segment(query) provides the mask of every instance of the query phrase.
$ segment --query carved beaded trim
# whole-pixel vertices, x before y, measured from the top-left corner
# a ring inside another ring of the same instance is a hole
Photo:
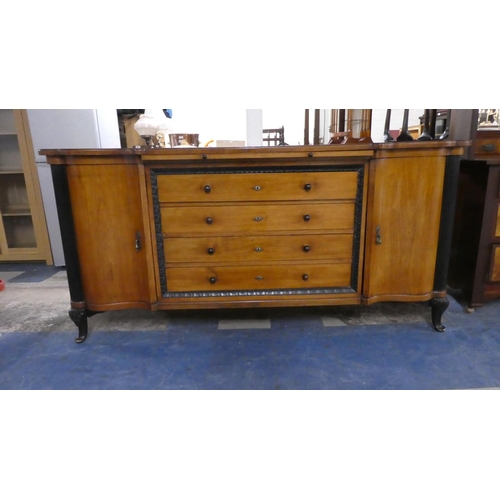
[[[167,289],[165,267],[165,258],[163,234],[161,219],[161,210],[159,201],[158,186],[157,173],[155,170],[151,170],[151,184],[155,226],[157,247],[157,252],[159,271],[160,285],[163,296],[167,293]]]
[[[163,298],[243,297],[303,295],[334,294],[341,294],[356,293],[358,280],[362,210],[362,204],[364,177],[364,165],[357,165],[335,166],[298,167],[245,169],[226,167],[211,170],[196,168],[187,168],[171,169],[151,168],[151,177],[152,197],[157,246],[159,272],[161,292]],[[168,292],[166,273],[166,268],[160,205],[158,190],[158,175],[185,175],[207,173],[213,174],[232,173],[236,174],[247,173],[317,172],[347,172],[350,171],[358,171],[358,182],[355,203],[355,212],[351,277],[351,287],[309,288],[291,289],[232,291],[172,292]]]
[[[270,290],[250,290],[244,291],[238,290],[234,291],[204,292],[169,292],[163,295],[164,298],[189,298],[222,297],[246,297],[269,296],[307,295],[328,294],[340,294],[355,293],[356,290],[349,288],[340,288],[335,288],[284,289]]]

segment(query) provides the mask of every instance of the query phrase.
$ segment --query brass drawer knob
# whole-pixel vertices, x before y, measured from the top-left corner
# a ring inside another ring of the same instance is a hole
[[[303,220],[307,222],[311,220],[311,216],[309,215],[304,215]]]
[[[207,252],[209,255],[213,255],[215,252],[214,248],[208,248]]]
[[[258,253],[263,251],[263,248],[261,247],[256,247],[255,249],[256,253],[257,251]]]
[[[304,190],[306,191],[310,191],[312,187],[311,184],[305,184],[304,186]]]
[[[211,224],[213,223],[213,219],[211,217],[207,217],[206,219],[206,223],[210,225]]]
[[[215,284],[217,281],[218,280],[214,277],[211,277],[209,280],[209,281],[211,284]]]
[[[256,191],[260,191],[262,188],[261,187],[257,185],[257,186],[254,187],[255,192]]]
[[[305,281],[309,280],[309,275],[305,274],[302,276],[302,279]]]
[[[211,187],[210,185],[206,185],[204,188],[205,193],[207,193],[207,194],[211,192]]]
[[[259,281],[261,281],[265,278],[261,276],[257,276],[255,279]]]
[[[253,219],[257,222],[259,222],[263,220],[263,217],[258,216]]]
[[[310,246],[306,245],[303,246],[303,251],[307,253],[308,252],[310,251]]]

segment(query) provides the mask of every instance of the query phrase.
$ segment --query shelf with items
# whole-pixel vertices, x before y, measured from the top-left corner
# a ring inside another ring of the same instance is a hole
[[[0,166],[0,175],[24,175],[22,168],[14,166],[6,166],[4,167]]]
[[[1,213],[3,217],[24,216],[31,216],[29,205],[17,205],[13,206],[9,206],[5,207],[2,208],[0,213]]]
[[[18,138],[16,135],[10,135],[12,134],[4,135],[0,135],[0,169],[4,168],[4,167],[13,165],[20,166],[22,165],[22,160]]]
[[[17,137],[17,133],[15,118],[13,110],[7,109],[0,109],[0,135],[12,135]]]
[[[0,109],[0,261],[44,261],[48,264],[52,264],[52,257],[49,242],[37,171],[26,110],[16,110]]]
[[[36,249],[36,239],[30,214],[27,215],[19,216],[14,219],[14,217],[7,217],[3,218],[3,223],[8,250],[11,250]]]

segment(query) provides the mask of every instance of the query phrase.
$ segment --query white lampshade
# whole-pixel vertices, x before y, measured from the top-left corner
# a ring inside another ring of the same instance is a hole
[[[146,137],[150,136],[155,137],[157,132],[159,128],[159,124],[152,114],[141,114],[138,121],[134,124],[134,128],[141,137]]]

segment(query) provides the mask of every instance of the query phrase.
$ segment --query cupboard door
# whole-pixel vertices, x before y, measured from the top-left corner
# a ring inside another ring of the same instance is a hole
[[[417,299],[426,300],[426,296],[433,291],[440,226],[445,170],[445,157],[420,157],[418,158],[398,158],[377,160],[371,164],[370,176],[368,218],[367,225],[364,294],[369,303],[379,300],[409,301]]]
[[[142,180],[139,169],[135,165],[75,165],[67,167],[68,180],[85,302],[88,310],[119,309],[130,307],[149,308],[154,298],[154,286],[150,287],[148,262],[151,249],[151,239],[142,215],[148,211],[143,208]]]

